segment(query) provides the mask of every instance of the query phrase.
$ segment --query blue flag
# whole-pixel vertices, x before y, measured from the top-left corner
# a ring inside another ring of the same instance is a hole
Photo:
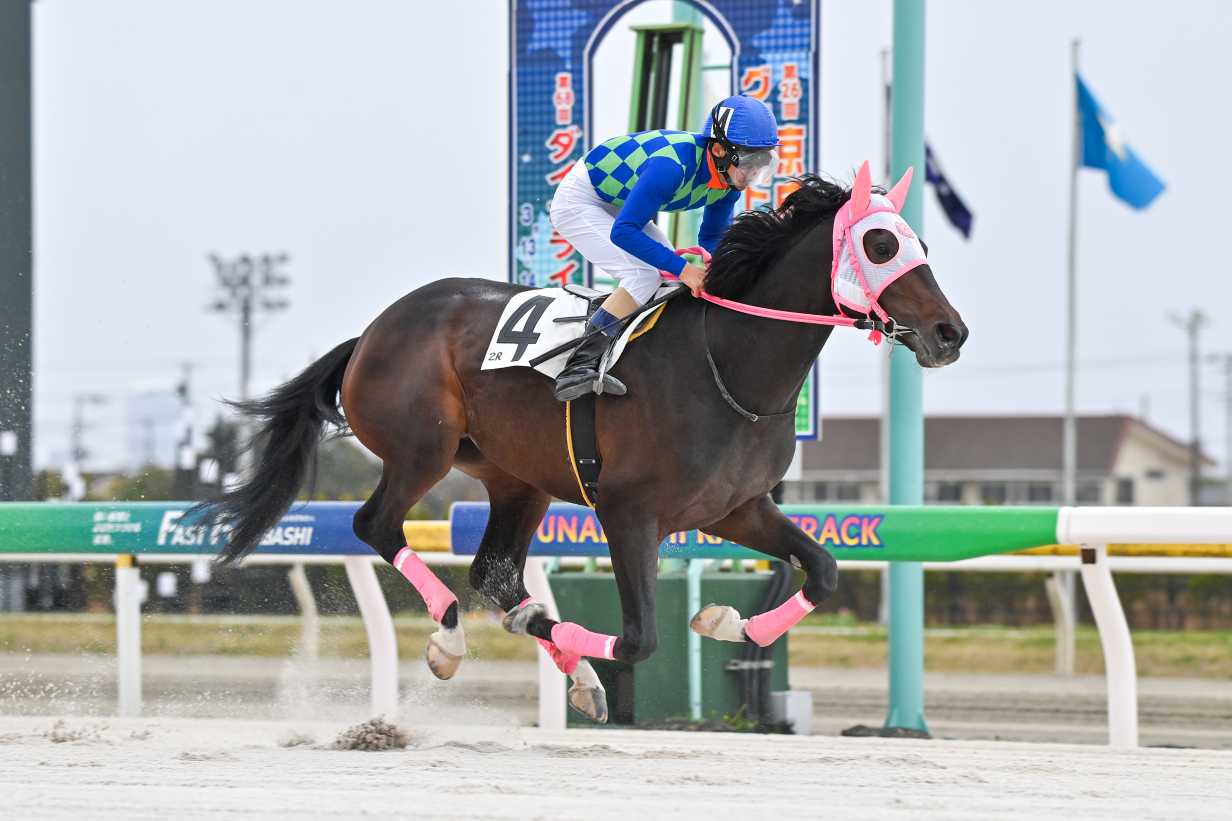
[[[1124,142],[1114,121],[1100,105],[1079,75],[1074,75],[1077,86],[1079,125],[1081,132],[1081,165],[1091,168],[1107,170],[1110,189],[1117,197],[1135,209],[1144,209],[1164,190],[1165,185],[1145,163]]]
[[[933,185],[939,205],[945,213],[949,221],[966,239],[970,238],[973,220],[971,211],[951,186],[935,157],[930,145],[926,141],[925,148],[926,182]]]

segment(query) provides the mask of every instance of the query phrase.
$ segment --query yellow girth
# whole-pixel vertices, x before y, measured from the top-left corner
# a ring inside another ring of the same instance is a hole
[[[565,436],[569,459],[569,465],[576,481],[583,501],[589,507],[594,509],[595,505],[589,496],[578,472],[572,442],[572,418],[571,409],[572,401],[566,401],[565,406]],[[631,335],[627,344],[631,344],[635,340],[652,329],[655,325],[666,307],[666,303],[659,306],[647,321]]]

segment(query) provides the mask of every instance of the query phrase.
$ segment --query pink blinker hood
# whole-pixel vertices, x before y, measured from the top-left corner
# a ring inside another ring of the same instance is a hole
[[[885,289],[899,278],[927,262],[924,250],[917,236],[899,214],[907,197],[913,174],[911,167],[885,195],[872,192],[870,168],[867,161],[860,167],[852,188],[851,199],[836,213],[833,230],[833,259],[831,275],[832,295],[840,310],[844,308],[875,315],[885,322],[888,317],[878,301]],[[874,263],[868,258],[863,245],[863,237],[873,229],[885,229],[896,235],[900,249],[894,258],[882,263]]]

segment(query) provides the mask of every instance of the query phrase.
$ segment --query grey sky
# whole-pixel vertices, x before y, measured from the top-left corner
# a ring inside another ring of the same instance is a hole
[[[116,400],[94,411],[90,442],[101,464],[123,458],[126,395],[175,383],[181,361],[196,362],[200,419],[213,415],[204,398],[235,393],[236,334],[227,319],[204,312],[214,279],[205,254],[287,249],[292,255],[292,309],[267,321],[257,336],[256,389],[265,390],[366,325],[384,306],[417,285],[447,275],[505,277],[507,4],[496,0],[458,4],[269,0],[41,0],[35,5],[36,235],[36,458],[43,464],[64,452],[73,393],[100,390]],[[1229,122],[1221,82],[1232,75],[1232,10],[1214,0],[1160,3],[989,2],[933,0],[928,6],[927,132],[952,182],[977,214],[971,243],[948,227],[929,194],[924,227],[937,277],[972,329],[961,362],[924,379],[928,412],[1059,412],[1062,402],[1065,231],[1070,130],[1069,40],[1083,37],[1083,74],[1137,152],[1161,174],[1169,189],[1146,213],[1133,212],[1111,196],[1101,175],[1084,171],[1080,188],[1080,410],[1137,412],[1148,401],[1150,421],[1181,437],[1187,436],[1185,339],[1166,317],[1200,305],[1213,316],[1203,341],[1207,351],[1232,352],[1232,323],[1215,309],[1232,301],[1232,282],[1221,248],[1230,223],[1221,193],[1232,189],[1232,169],[1223,159]],[[822,172],[844,177],[865,157],[877,164],[882,150],[878,51],[891,43],[891,0],[822,2]],[[822,413],[875,412],[880,405],[878,353],[857,333],[836,332],[822,358]],[[1203,407],[1207,449],[1223,454],[1222,374],[1207,365]]]

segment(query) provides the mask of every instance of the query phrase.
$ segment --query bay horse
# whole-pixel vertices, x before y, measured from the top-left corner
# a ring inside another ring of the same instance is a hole
[[[451,278],[424,285],[391,305],[358,338],[347,340],[263,398],[237,406],[260,421],[257,438],[264,446],[248,480],[199,509],[196,515],[231,528],[221,561],[231,561],[250,551],[289,508],[312,468],[326,424],[348,429],[384,463],[379,485],[354,517],[354,532],[417,587],[439,627],[428,643],[427,664],[440,679],[452,677],[466,651],[456,598],[406,545],[402,524],[409,509],[454,466],[483,483],[490,497],[490,519],[469,573],[470,584],[506,613],[506,629],[536,638],[573,682],[568,701],[595,721],[606,721],[606,698],[586,656],[640,662],[655,652],[655,594],[660,542],[671,533],[694,529],[738,543],[805,570],[803,590],[773,613],[744,620],[730,607],[709,606],[693,618],[693,629],[714,638],[767,644],[836,590],[838,566],[828,551],[794,525],[770,499],[794,454],[794,408],[803,382],[833,329],[829,325],[788,323],[721,309],[686,295],[667,304],[655,327],[627,349],[613,371],[628,387],[628,395],[596,399],[596,440],[603,464],[595,507],[608,543],[622,610],[622,633],[608,637],[548,618],[543,607],[530,601],[522,576],[529,544],[552,499],[584,503],[564,436],[564,407],[553,397],[551,380],[527,367],[481,371],[482,358],[506,303],[522,286],[481,279]],[[779,207],[736,216],[709,265],[705,293],[758,306],[832,316],[837,311],[828,276],[837,247],[835,217],[852,196],[851,190],[809,174]],[[886,287],[872,303],[910,331],[898,336],[925,368],[956,361],[968,331],[924,262]],[[896,258],[899,240],[891,230],[866,231],[862,252],[875,263]],[[867,163],[854,186],[868,208]]]

